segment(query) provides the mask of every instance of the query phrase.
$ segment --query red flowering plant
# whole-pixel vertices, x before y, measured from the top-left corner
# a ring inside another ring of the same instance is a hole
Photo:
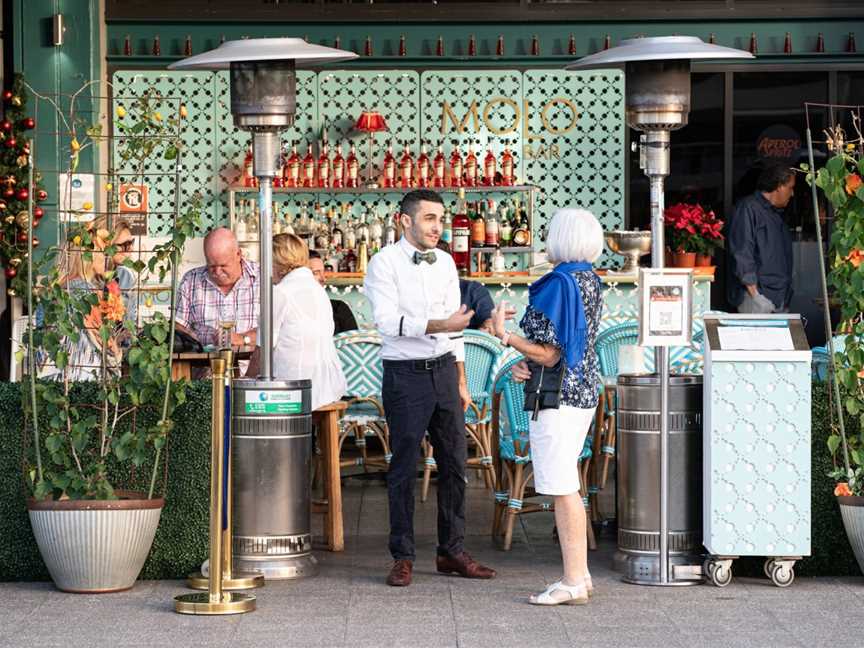
[[[722,232],[724,222],[718,218],[713,211],[707,211],[699,204],[678,203],[667,208],[664,213],[665,229],[666,240],[669,247],[675,252],[693,252],[699,254],[712,255],[717,247],[722,247],[724,238]]]

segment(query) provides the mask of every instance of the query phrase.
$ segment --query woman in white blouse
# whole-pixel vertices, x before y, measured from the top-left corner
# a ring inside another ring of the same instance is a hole
[[[280,234],[273,237],[273,272],[274,278],[273,301],[273,378],[284,380],[311,379],[311,405],[313,409],[337,401],[346,393],[346,381],[333,343],[334,323],[330,302],[324,289],[316,280],[308,267],[308,250],[305,243],[294,234]],[[249,375],[253,375],[251,365]]]

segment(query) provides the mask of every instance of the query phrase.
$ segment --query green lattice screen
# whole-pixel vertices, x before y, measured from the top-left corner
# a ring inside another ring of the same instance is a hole
[[[351,128],[361,110],[376,109],[384,114],[391,132],[377,135],[373,161],[379,166],[384,144],[391,139],[398,148],[407,143],[416,156],[421,140],[430,146],[430,153],[442,142],[447,156],[454,144],[465,150],[470,140],[480,156],[488,141],[499,154],[506,142],[517,157],[517,171],[524,181],[541,187],[534,223],[535,236],[543,237],[548,218],[557,206],[580,205],[593,210],[607,230],[621,227],[624,221],[624,159],[623,76],[619,71],[569,72],[558,70],[437,70],[433,71],[391,70],[298,72],[297,122],[283,137],[285,143],[317,141],[324,126],[331,144],[354,141],[364,174],[368,161],[367,140]],[[164,95],[184,97],[189,108],[183,187],[184,196],[198,189],[208,198],[206,228],[226,222],[225,188],[238,179],[249,135],[234,129],[230,113],[227,73],[118,71],[114,76],[115,95],[132,95],[151,86]],[[290,198],[332,204],[346,200],[359,201],[364,207],[392,209],[396,198],[361,192],[354,196],[328,197],[312,192]],[[150,223],[151,235],[166,234],[169,219],[155,216]],[[151,201],[158,205],[163,187],[155,187]]]

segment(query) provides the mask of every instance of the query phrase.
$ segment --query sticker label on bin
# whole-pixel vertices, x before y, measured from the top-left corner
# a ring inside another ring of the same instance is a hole
[[[245,391],[245,413],[250,414],[299,414],[302,410],[302,394],[301,390],[281,391],[251,391]]]

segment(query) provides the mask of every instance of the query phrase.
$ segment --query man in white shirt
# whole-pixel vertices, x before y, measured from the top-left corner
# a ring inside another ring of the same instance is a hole
[[[399,241],[382,249],[370,262],[365,281],[365,293],[371,304],[375,323],[382,337],[382,354],[384,370],[382,396],[389,431],[392,456],[387,477],[390,514],[389,549],[395,561],[386,581],[390,586],[410,585],[415,553],[413,526],[414,490],[421,440],[428,429],[434,449],[438,472],[438,527],[437,571],[471,578],[494,578],[495,571],[476,562],[464,549],[466,439],[464,413],[471,400],[465,377],[463,332],[474,313],[461,304],[458,274],[451,256],[435,248],[443,230],[444,205],[440,196],[431,190],[416,190],[405,195],[399,209],[403,235]]]

